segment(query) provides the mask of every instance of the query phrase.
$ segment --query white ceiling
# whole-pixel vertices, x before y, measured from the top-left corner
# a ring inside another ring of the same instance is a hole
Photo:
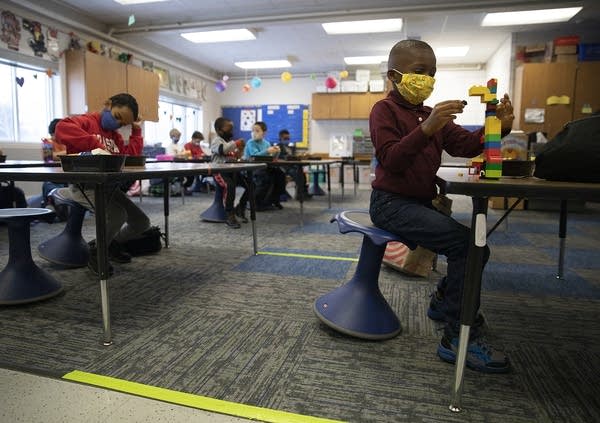
[[[344,64],[343,56],[387,55],[394,43],[407,37],[419,37],[434,47],[468,45],[470,49],[466,58],[438,59],[438,65],[469,65],[485,63],[512,31],[526,37],[546,30],[566,35],[590,32],[600,34],[600,0],[584,0],[572,2],[539,0],[527,1],[502,0],[456,1],[434,0],[423,1],[379,0],[175,0],[139,5],[123,6],[111,0],[48,0],[39,3],[21,0],[15,4],[25,5],[33,3],[57,6],[52,10],[62,10],[87,22],[94,22],[98,30],[132,45],[160,52],[210,70],[216,75],[244,76],[245,71],[234,66],[234,61],[289,58],[293,66],[288,70],[296,75],[319,74],[334,70],[355,70]],[[585,8],[567,24],[532,25],[519,27],[483,28],[479,26],[485,12],[532,9],[581,5]],[[325,32],[319,23],[331,21],[387,18],[402,17],[405,23],[401,33],[329,36]],[[193,44],[180,36],[180,32],[231,28],[249,27],[257,33],[257,40],[251,41],[210,44]],[[260,76],[279,74],[282,70],[258,70]],[[136,23],[129,28],[128,17],[134,14]]]

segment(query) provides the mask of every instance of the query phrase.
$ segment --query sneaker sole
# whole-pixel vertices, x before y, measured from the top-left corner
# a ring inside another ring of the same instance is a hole
[[[508,373],[510,370],[510,362],[504,367],[489,367],[476,365],[469,361],[467,355],[466,366],[470,369],[484,373]],[[456,355],[453,351],[446,348],[440,344],[438,347],[437,353],[440,359],[444,361],[452,364],[456,364]]]

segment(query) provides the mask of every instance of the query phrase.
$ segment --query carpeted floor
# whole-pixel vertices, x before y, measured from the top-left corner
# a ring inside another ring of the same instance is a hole
[[[98,282],[87,269],[59,269],[36,256],[37,243],[61,231],[62,224],[35,223],[31,229],[34,260],[64,284],[64,294],[44,302],[0,308],[0,366],[59,376],[75,369],[220,399],[314,416],[357,422],[600,422],[600,272],[600,205],[592,204],[569,220],[565,280],[556,280],[558,212],[517,211],[489,237],[493,254],[483,280],[482,309],[490,326],[491,338],[509,353],[514,370],[506,375],[488,375],[466,370],[463,414],[451,414],[448,409],[454,367],[438,359],[435,352],[440,336],[439,327],[426,317],[428,296],[446,266],[441,256],[436,270],[426,279],[406,277],[384,266],[380,275],[380,288],[401,320],[403,331],[399,337],[381,342],[359,340],[340,335],[320,324],[312,310],[313,300],[351,278],[355,261],[297,257],[301,255],[358,258],[361,236],[340,234],[329,220],[338,210],[368,207],[369,190],[360,190],[357,198],[347,193],[342,203],[339,189],[334,189],[333,209],[327,209],[327,197],[316,197],[304,204],[304,226],[300,224],[298,203],[284,202],[285,210],[259,213],[257,222],[259,251],[269,253],[253,256],[250,224],[234,231],[221,224],[201,222],[199,215],[213,200],[206,194],[193,194],[184,204],[173,198],[170,218],[171,246],[157,255],[136,258],[131,264],[115,264],[116,276],[109,281],[114,346],[101,346],[101,319]],[[141,207],[162,227],[162,199],[145,197]],[[470,221],[470,201],[455,196],[454,215],[463,222]],[[0,227],[0,266],[6,264],[8,247],[6,227]],[[85,219],[84,238],[94,238],[93,216]],[[490,211],[490,221],[499,217],[498,211]]]

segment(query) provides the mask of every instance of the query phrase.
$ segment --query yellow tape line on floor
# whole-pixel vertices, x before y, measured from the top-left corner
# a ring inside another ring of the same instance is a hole
[[[186,393],[105,376],[76,370],[64,375],[64,379],[144,397],[213,412],[225,414],[243,418],[275,423],[339,423],[340,421],[291,413],[226,401],[203,396]]]
[[[267,252],[258,252],[257,255],[269,255],[287,257],[303,258],[314,259],[331,260],[346,261],[358,262],[358,258],[341,257],[331,256],[326,256],[305,254],[289,253]]]

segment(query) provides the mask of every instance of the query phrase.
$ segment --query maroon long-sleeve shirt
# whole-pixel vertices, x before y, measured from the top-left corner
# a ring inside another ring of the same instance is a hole
[[[392,91],[386,98],[379,101],[372,108],[369,120],[371,138],[375,149],[375,155],[378,162],[372,188],[416,199],[429,200],[436,196],[435,178],[441,163],[443,149],[452,156],[463,157],[475,157],[483,151],[483,145],[480,141],[483,133],[483,128],[475,132],[471,132],[452,122],[447,123],[441,130],[429,137],[422,132],[420,124],[430,115],[432,108],[421,105],[413,105],[405,101],[396,91]]]

